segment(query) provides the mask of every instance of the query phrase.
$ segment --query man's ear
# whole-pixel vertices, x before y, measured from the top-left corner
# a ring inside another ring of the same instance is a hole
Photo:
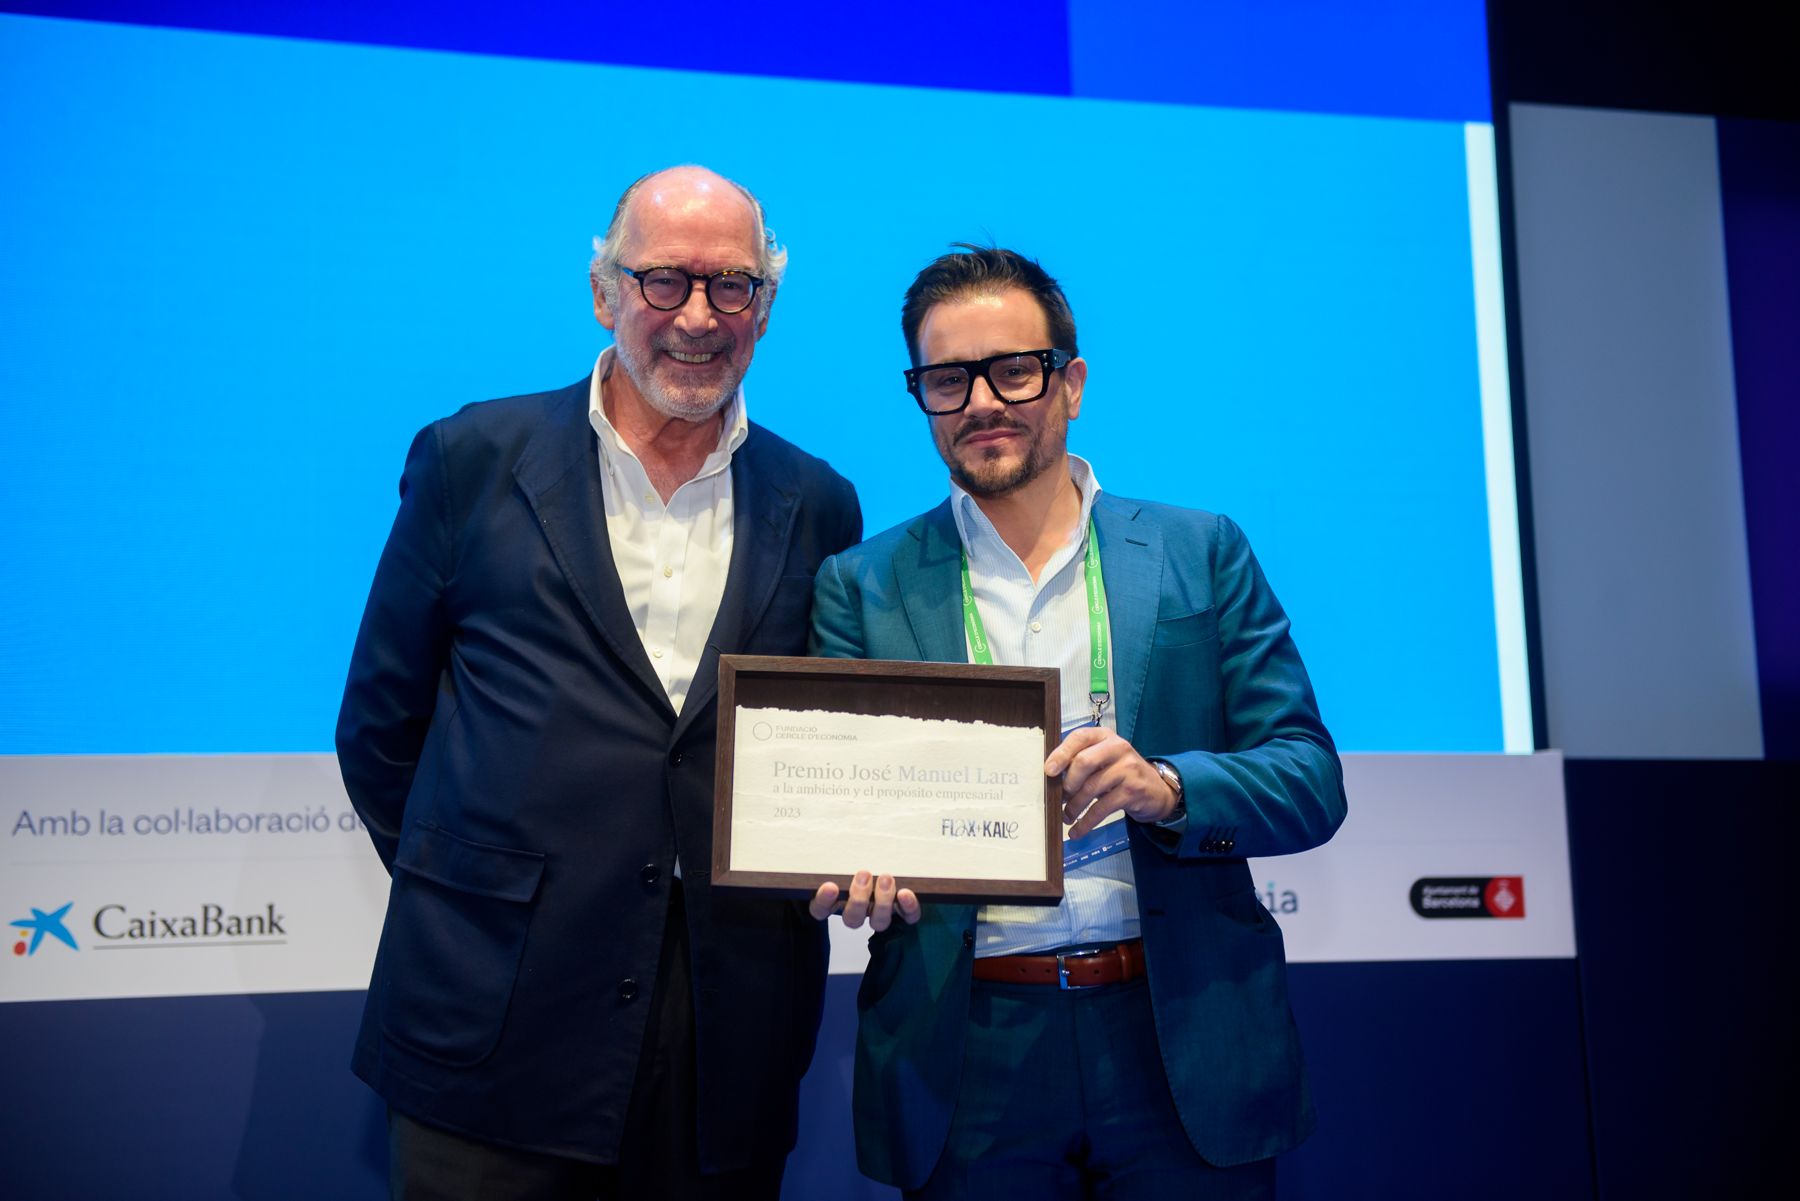
[[[1078,419],[1087,371],[1086,359],[1077,358],[1070,361],[1063,369],[1065,378],[1064,384],[1067,391],[1068,419],[1073,420]]]
[[[606,299],[604,291],[597,277],[590,275],[590,283],[593,296],[595,318],[600,326],[610,331],[615,328],[616,316]]]

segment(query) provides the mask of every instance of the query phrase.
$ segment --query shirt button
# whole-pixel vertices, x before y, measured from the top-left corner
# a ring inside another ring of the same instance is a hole
[[[647,492],[643,494],[643,500],[645,504],[654,504],[657,498],[655,492]]]
[[[663,658],[663,652],[660,648],[651,650],[654,658],[659,659]]]
[[[1042,628],[1041,622],[1033,621],[1030,625],[1030,631],[1033,633],[1037,633],[1041,632]]]
[[[621,1000],[629,1002],[638,995],[638,985],[634,978],[624,978],[618,985],[618,994]]]
[[[673,570],[672,566],[665,566],[663,573],[665,578],[671,578],[673,574]]]

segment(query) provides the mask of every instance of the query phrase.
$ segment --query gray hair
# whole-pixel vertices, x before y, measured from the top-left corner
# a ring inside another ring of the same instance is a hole
[[[676,168],[660,168],[637,178],[619,198],[605,235],[593,239],[594,254],[589,265],[590,279],[601,291],[609,308],[618,311],[622,261],[620,257],[624,217],[632,200],[647,181]],[[763,205],[749,189],[733,180],[719,176],[749,202],[754,214],[757,257],[754,273],[765,281],[757,291],[756,302],[758,319],[766,318],[787,266],[788,254],[786,248],[778,244],[773,231],[766,226]]]

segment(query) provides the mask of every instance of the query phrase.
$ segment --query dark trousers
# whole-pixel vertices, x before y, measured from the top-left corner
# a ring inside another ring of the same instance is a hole
[[[910,1201],[987,1201],[1010,1196],[1042,1201],[1106,1198],[1115,1201],[1273,1201],[1275,1176],[1273,1159],[1225,1169],[1213,1166],[1195,1153],[1176,1112],[1161,1060],[1146,981],[1066,991],[1047,985],[974,982],[958,1096],[944,1151],[924,1187],[906,1194]]]
[[[390,1109],[390,1192],[395,1201],[635,1201],[652,1198],[673,1201],[778,1201],[786,1150],[749,1169],[705,1176],[698,1169],[695,1046],[690,962],[681,884],[675,884],[653,999],[617,1164],[607,1165],[497,1146],[430,1126]]]

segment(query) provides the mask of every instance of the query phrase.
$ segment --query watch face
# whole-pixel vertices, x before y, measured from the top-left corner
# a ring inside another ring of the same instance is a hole
[[[1160,760],[1156,760],[1151,763],[1162,779],[1175,794],[1177,805],[1176,814],[1171,816],[1171,820],[1182,812],[1184,801],[1184,787],[1179,773],[1169,764]]]

